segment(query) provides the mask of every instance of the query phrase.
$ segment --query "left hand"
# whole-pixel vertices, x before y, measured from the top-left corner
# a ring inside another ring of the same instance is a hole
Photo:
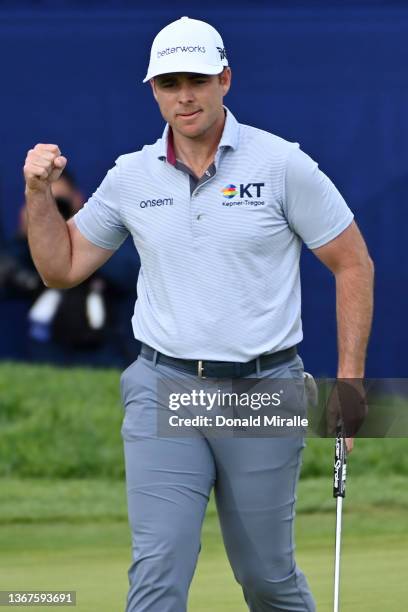
[[[348,452],[352,451],[354,438],[363,424],[368,412],[367,402],[365,395],[365,391],[362,379],[342,379],[338,378],[331,391],[326,408],[326,416],[327,434],[334,435],[338,421],[342,421],[346,439],[346,447]]]

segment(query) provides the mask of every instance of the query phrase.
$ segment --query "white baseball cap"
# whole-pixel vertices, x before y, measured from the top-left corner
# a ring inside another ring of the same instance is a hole
[[[151,50],[150,61],[146,77],[143,81],[144,83],[156,76],[167,73],[186,72],[214,75],[221,73],[224,68],[228,63],[222,39],[217,30],[207,23],[199,20],[183,17],[171,23],[161,30],[154,39]]]

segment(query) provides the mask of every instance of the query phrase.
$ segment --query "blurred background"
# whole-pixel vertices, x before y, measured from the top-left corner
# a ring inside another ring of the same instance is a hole
[[[356,216],[376,265],[376,309],[367,367],[367,377],[405,377],[406,371],[403,348],[408,340],[408,326],[404,323],[408,306],[406,286],[408,271],[406,207],[408,180],[408,84],[407,59],[408,2],[370,1],[215,2],[207,0],[205,7],[178,1],[170,3],[159,0],[149,5],[138,1],[96,2],[55,1],[9,2],[2,0],[0,16],[1,98],[0,225],[3,242],[16,235],[23,198],[22,168],[27,150],[39,141],[57,143],[69,160],[69,168],[85,198],[89,197],[118,156],[153,142],[161,135],[163,123],[148,86],[143,84],[152,38],[165,24],[183,15],[208,20],[222,33],[233,72],[233,86],[225,102],[241,122],[254,125],[296,142],[319,163],[322,170],[332,178]],[[305,248],[303,263],[303,315],[305,338],[300,350],[307,368],[318,376],[335,375],[336,363],[334,288],[331,276]],[[24,308],[20,301],[1,301],[0,358],[25,358],[25,331],[21,325]]]
[[[147,2],[131,1],[3,0],[0,5],[1,122],[0,128],[0,361],[0,472],[0,589],[19,588],[77,589],[80,612],[122,610],[126,591],[126,570],[130,560],[120,428],[122,417],[118,391],[118,372],[139,352],[130,327],[139,263],[129,240],[90,283],[76,294],[52,298],[69,313],[86,308],[88,296],[97,297],[107,322],[95,335],[68,317],[58,329],[56,342],[50,340],[49,322],[44,315],[43,289],[38,283],[25,245],[23,166],[27,150],[38,142],[57,143],[68,158],[70,175],[58,186],[61,210],[68,216],[90,196],[118,156],[157,140],[164,126],[148,86],[143,84],[152,38],[166,24],[184,15],[206,20],[221,31],[233,73],[233,86],[225,102],[238,119],[298,143],[334,182],[354,212],[376,266],[376,307],[367,365],[367,377],[406,377],[408,255],[407,193],[408,189],[408,0],[314,0],[188,3],[180,0]],[[407,439],[359,440],[349,462],[348,498],[345,503],[343,573],[344,610],[400,612],[406,604],[408,473]],[[330,610],[334,537],[334,502],[331,496],[332,440],[308,440],[299,493],[297,532],[300,564],[310,579],[320,611]],[[302,258],[303,317],[305,338],[299,349],[307,369],[319,377],[336,375],[335,295],[333,277],[305,248]],[[203,530],[203,547],[189,602],[191,611],[242,612],[246,610],[223,551],[213,500]],[[17,363],[29,361],[82,367],[72,369]],[[87,366],[113,366],[113,370],[90,371]]]

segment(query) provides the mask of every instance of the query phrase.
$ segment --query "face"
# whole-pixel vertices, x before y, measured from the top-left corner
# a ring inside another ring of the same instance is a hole
[[[158,76],[151,80],[151,84],[154,96],[159,106],[163,118],[167,121],[174,131],[188,138],[200,138],[220,122],[224,121],[223,100],[230,87],[231,79],[231,71],[228,67],[221,74],[213,76],[193,73],[171,73]]]

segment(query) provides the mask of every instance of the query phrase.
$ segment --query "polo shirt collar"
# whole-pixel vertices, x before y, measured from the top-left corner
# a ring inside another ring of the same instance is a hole
[[[239,124],[234,115],[230,112],[228,108],[224,106],[226,113],[226,119],[222,136],[218,146],[218,150],[222,148],[230,148],[234,150],[238,149],[239,135]],[[166,124],[162,137],[159,142],[158,158],[164,160],[173,165],[175,165],[176,161],[173,142],[173,134],[169,124]]]

